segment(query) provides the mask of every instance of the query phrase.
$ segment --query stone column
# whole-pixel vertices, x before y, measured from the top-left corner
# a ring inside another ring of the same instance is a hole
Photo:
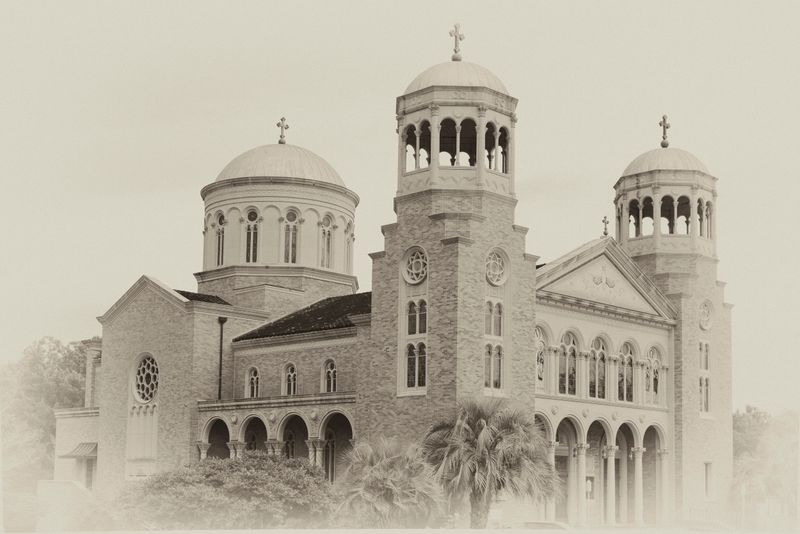
[[[417,128],[415,131],[415,153],[414,158],[415,166],[415,170],[420,168],[420,147],[421,129]]]
[[[699,232],[699,228],[700,224],[697,212],[698,194],[698,190],[697,186],[692,186],[691,198],[690,199],[689,228],[693,249],[696,245]]]
[[[606,454],[606,509],[605,513],[606,519],[606,524],[610,526],[614,526],[616,522],[616,484],[615,463],[616,453],[618,450],[618,446],[608,446],[605,448]]]
[[[268,456],[280,456],[282,450],[283,442],[279,441],[276,439],[268,439],[266,443],[266,450]]]
[[[661,198],[660,189],[657,185],[652,188],[653,192],[653,210],[654,232],[653,232],[656,248],[660,242],[661,232],[660,224],[661,212]]]
[[[577,497],[578,525],[582,526],[586,524],[587,514],[586,483],[586,451],[590,445],[584,443],[580,443],[576,445],[577,455]]]
[[[199,450],[200,455],[200,459],[201,461],[206,459],[208,450],[210,447],[210,443],[206,443],[199,440],[196,444]]]
[[[435,186],[438,182],[439,166],[440,140],[440,134],[439,105],[431,105],[430,108],[431,120],[430,124],[431,138],[431,162],[430,166],[431,180],[431,184]]]
[[[628,242],[629,226],[629,206],[627,196],[625,193],[622,198],[622,204],[621,231],[621,242],[623,245]]]
[[[315,446],[315,461],[314,459],[315,464],[321,467],[324,467],[323,463],[324,463],[323,457],[324,449],[327,440],[318,439],[320,440],[314,440]]]
[[[242,443],[237,440],[232,440],[226,443],[229,449],[229,455],[230,459],[236,459],[238,455],[239,451],[239,445]]]
[[[546,385],[548,393],[553,394],[558,394],[558,347],[549,346],[547,352],[549,365],[547,369],[549,377],[549,384]]]
[[[555,498],[551,496],[547,498],[545,506],[546,521],[555,521]],[[551,466],[555,469],[555,454],[558,443],[557,441],[551,441],[547,444],[548,452],[548,461]]]
[[[316,440],[312,440],[310,439],[305,441],[308,449],[308,458],[309,462],[313,465],[320,465],[316,463]]]
[[[658,504],[658,521],[661,525],[665,525],[669,523],[670,494],[668,458],[668,453],[667,449],[658,449],[658,455],[660,462],[660,469],[658,475],[660,486],[660,498]]]
[[[485,165],[484,160],[486,129],[486,115],[487,107],[484,105],[478,105],[478,112],[477,133],[476,146],[476,166],[477,182],[479,186],[485,185]]]
[[[507,173],[509,177],[509,182],[510,192],[513,196],[515,192],[515,130],[517,119],[516,114],[512,113],[511,118],[511,126],[509,131],[507,144],[508,148],[507,160]]]
[[[637,526],[643,525],[643,476],[642,459],[643,453],[646,449],[643,447],[633,447],[634,461],[634,521]]]
[[[456,137],[455,142],[455,147],[454,166],[461,166],[460,157],[460,139],[461,125],[460,123],[455,126]]]
[[[398,177],[403,175],[406,171],[406,135],[404,129],[405,127],[403,115],[397,115],[398,150]]]
[[[620,474],[619,497],[619,511],[620,523],[626,523],[629,521],[628,506],[628,451],[623,451],[620,455]]]

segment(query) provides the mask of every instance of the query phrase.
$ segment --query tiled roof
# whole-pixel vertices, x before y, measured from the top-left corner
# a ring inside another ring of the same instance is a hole
[[[97,442],[81,442],[71,452],[58,456],[61,458],[97,458]]]
[[[174,290],[182,296],[189,300],[194,301],[204,302],[217,304],[230,305],[227,301],[217,296],[213,295],[197,293],[181,290]]]
[[[327,298],[237,337],[232,341],[240,341],[336,329],[354,326],[348,316],[366,314],[371,312],[371,292],[361,293]]]

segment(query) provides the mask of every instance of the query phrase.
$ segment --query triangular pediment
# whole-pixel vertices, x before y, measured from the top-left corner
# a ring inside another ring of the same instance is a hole
[[[629,312],[636,315],[671,320],[675,318],[675,309],[665,297],[613,239],[604,238],[586,244],[546,265],[537,272],[537,291],[542,297],[546,297],[584,303],[588,306],[597,306],[622,312]]]

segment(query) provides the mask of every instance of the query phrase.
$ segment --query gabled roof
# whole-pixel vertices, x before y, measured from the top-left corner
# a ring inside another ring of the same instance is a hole
[[[191,301],[205,302],[210,303],[226,305],[231,305],[227,301],[215,295],[204,294],[175,289],[174,291],[180,295]]]
[[[353,294],[327,298],[239,336],[234,338],[234,342],[313,332],[351,327],[355,325],[349,317],[371,313],[371,292]]]
[[[537,299],[559,303],[577,303],[592,309],[663,322],[673,323],[678,312],[669,300],[616,242],[612,237],[603,237],[587,243],[551,262],[537,269]]]

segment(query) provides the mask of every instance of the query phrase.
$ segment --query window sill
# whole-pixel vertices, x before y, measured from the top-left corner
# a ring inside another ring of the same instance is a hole
[[[396,396],[399,397],[425,396],[427,395],[427,388],[426,387],[422,388],[404,389],[398,391]]]

